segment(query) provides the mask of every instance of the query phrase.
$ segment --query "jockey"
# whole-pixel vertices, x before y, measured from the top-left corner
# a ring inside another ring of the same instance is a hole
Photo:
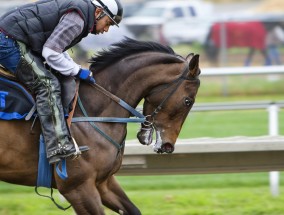
[[[118,26],[122,18],[123,10],[122,6],[119,0],[41,0],[36,2],[24,5],[5,14],[0,19],[0,63],[16,76],[18,80],[32,91],[36,97],[36,106],[46,147],[47,157],[50,164],[58,163],[62,159],[78,154],[89,149],[87,146],[79,147],[79,149],[75,146],[65,119],[61,98],[61,87],[59,81],[51,71],[54,70],[65,76],[73,76],[92,84],[96,82],[90,71],[75,63],[66,51],[79,42],[90,33],[97,34],[108,32],[110,26],[114,25]],[[45,61],[52,70],[46,68]]]

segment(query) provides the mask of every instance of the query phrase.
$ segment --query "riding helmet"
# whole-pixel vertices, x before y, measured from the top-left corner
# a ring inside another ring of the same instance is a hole
[[[94,5],[97,6],[101,7],[106,15],[112,20],[117,27],[120,27],[117,25],[121,22],[123,14],[123,8],[121,3],[120,0],[91,0]]]

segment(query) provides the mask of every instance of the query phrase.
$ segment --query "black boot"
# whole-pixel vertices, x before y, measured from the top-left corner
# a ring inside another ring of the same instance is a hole
[[[68,158],[74,159],[79,157],[82,153],[89,150],[89,147],[87,146],[80,146],[76,149],[75,145],[76,143],[75,144],[72,140],[62,145],[58,146],[58,149],[50,154],[49,160],[49,164],[54,164],[59,162],[63,159]]]
[[[21,50],[23,55],[17,67],[16,77],[36,95],[36,105],[39,118],[41,123],[42,133],[43,134],[45,143],[47,156],[50,164],[56,163],[62,159],[74,156],[79,156],[83,152],[89,150],[88,146],[82,146],[76,149],[68,128],[64,115],[61,99],[61,88],[58,80],[50,71],[46,70],[41,59],[33,54],[26,50],[26,47],[21,45]]]

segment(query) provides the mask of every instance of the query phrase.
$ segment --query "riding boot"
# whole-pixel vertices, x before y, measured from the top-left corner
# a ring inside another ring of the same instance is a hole
[[[81,152],[89,150],[88,146],[82,146],[76,149],[65,119],[61,99],[61,88],[58,80],[50,71],[46,70],[41,59],[26,49],[25,45],[18,43],[20,44],[22,56],[17,66],[16,77],[36,95],[36,102],[37,112],[41,123],[41,127],[45,143],[47,156],[50,164],[56,163],[65,158],[70,157],[81,155]]]

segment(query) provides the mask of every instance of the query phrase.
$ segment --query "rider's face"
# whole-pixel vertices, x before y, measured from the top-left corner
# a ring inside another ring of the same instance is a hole
[[[113,21],[106,15],[105,16],[98,20],[97,19],[96,30],[96,34],[101,34],[101,33],[103,34],[104,32],[108,32],[109,28],[109,27],[113,25]]]

